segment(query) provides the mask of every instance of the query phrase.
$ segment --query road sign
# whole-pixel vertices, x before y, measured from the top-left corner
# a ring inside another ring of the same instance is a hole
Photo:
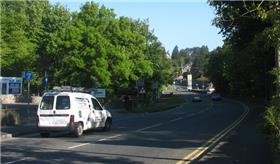
[[[137,80],[136,83],[136,87],[143,87],[144,85],[144,80]]]
[[[105,98],[106,96],[106,94],[105,89],[95,89],[91,92],[91,96],[92,95],[97,98]]]
[[[32,72],[30,71],[25,71],[24,75],[24,79],[27,80],[31,80],[32,78]]]
[[[140,94],[145,94],[146,92],[144,88],[142,87],[139,93]]]

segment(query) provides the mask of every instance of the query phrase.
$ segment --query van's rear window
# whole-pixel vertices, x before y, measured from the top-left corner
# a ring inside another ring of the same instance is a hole
[[[56,109],[59,110],[60,109],[61,110],[70,109],[70,101],[69,96],[57,96],[56,103]]]
[[[55,96],[44,96],[40,105],[40,109],[43,110],[49,110],[53,109],[54,97]]]

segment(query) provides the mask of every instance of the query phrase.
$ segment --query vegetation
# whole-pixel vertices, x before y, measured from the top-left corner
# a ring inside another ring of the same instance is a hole
[[[157,112],[169,110],[169,109],[174,108],[184,103],[185,101],[186,100],[182,97],[174,95],[168,96],[162,97],[158,100],[158,102],[150,104],[147,104],[139,108],[132,111],[132,112],[137,113],[144,113],[148,112],[149,113],[153,112]]]
[[[280,121],[279,112],[280,114],[280,98],[279,96],[280,92],[279,83],[280,79],[279,68],[273,68],[275,67],[279,67],[280,51],[280,23],[280,14],[279,1],[253,1],[227,2],[209,1],[211,6],[215,7],[216,15],[213,24],[220,28],[225,38],[225,42],[223,46],[216,49],[209,55],[207,63],[207,73],[213,83],[218,91],[230,94],[257,97],[262,97],[268,101],[273,96],[271,105],[267,109],[265,116],[265,130],[270,137],[273,150],[275,154],[275,163],[280,163],[279,154],[280,150],[279,143],[280,137],[279,133]],[[274,76],[270,75],[271,70],[274,70]],[[275,78],[277,83],[272,84]]]
[[[270,106],[268,107],[267,108],[265,115],[264,131],[265,131],[268,136],[269,139],[271,144],[273,155],[274,164],[275,163],[279,163],[280,161],[280,116],[280,94],[278,93],[274,96],[273,97]],[[279,68],[275,68],[274,70],[273,68],[272,74],[276,76],[274,83],[278,91],[279,92],[280,86],[280,70]]]
[[[140,79],[145,81],[146,92],[150,92],[154,81],[158,82],[160,85],[168,83],[172,78],[172,65],[170,59],[167,58],[167,53],[162,45],[154,34],[149,29],[148,21],[144,20],[134,20],[127,17],[117,17],[113,10],[92,2],[87,2],[81,7],[79,12],[71,12],[66,8],[58,4],[53,6],[47,1],[25,0],[27,1],[1,1],[1,61],[2,69],[1,76],[21,76],[23,71],[29,70],[33,72],[33,78],[31,82],[34,93],[40,93],[43,89],[43,83],[45,71],[48,75],[49,87],[56,85],[68,85],[75,86],[105,88],[110,95],[125,90],[135,90],[135,81]]]
[[[173,63],[174,70],[180,74],[182,73],[181,70],[182,67],[186,65],[191,65],[191,72],[193,76],[195,79],[198,78],[206,72],[205,67],[206,62],[206,58],[209,54],[209,51],[207,46],[197,47],[181,49],[179,52],[178,46],[175,46],[171,56]]]

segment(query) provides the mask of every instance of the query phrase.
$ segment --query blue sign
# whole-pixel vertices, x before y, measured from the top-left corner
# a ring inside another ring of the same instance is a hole
[[[91,96],[92,95],[97,98],[105,98],[106,97],[106,93],[105,89],[95,89],[91,92]]]
[[[8,83],[21,83],[21,80],[14,79],[12,79],[8,81],[10,82]]]
[[[24,79],[27,80],[31,80],[32,78],[32,72],[30,71],[26,71],[24,74]]]

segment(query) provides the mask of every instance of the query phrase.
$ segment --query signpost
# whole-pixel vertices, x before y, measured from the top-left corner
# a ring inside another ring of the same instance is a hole
[[[23,78],[28,81],[28,104],[30,103],[30,99],[29,101],[30,97],[30,80],[32,80],[32,72],[30,71],[25,71],[24,73],[24,77]]]
[[[159,97],[158,90],[159,85],[157,81],[153,81],[152,85],[153,93],[152,98],[153,96],[153,101],[157,101],[158,97]]]
[[[48,78],[47,71],[45,71],[44,75],[44,79],[45,91],[48,91]]]
[[[30,71],[25,71],[24,74],[24,79],[27,80],[31,80],[32,78],[32,72]]]
[[[144,80],[137,80],[136,82],[136,86],[139,87],[143,87],[144,85]]]
[[[140,94],[141,97],[139,98],[143,99],[140,101],[144,101],[145,92],[146,92],[144,88],[144,80],[137,80],[136,82],[137,96],[137,101],[136,99],[138,105],[139,100],[138,97]]]

